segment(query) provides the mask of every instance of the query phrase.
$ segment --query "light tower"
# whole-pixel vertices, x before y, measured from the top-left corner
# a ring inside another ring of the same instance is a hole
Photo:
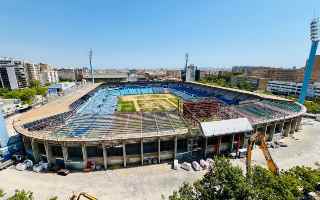
[[[185,72],[187,69],[188,63],[189,55],[187,52],[185,55]]]
[[[299,97],[299,103],[303,104],[305,100],[307,93],[309,82],[313,71],[313,67],[318,45],[320,38],[320,19],[319,17],[313,19],[310,24],[310,36],[312,44],[309,56],[304,73],[304,79],[303,84]]]
[[[92,81],[93,85],[94,83],[93,68],[92,65],[92,57],[93,53],[92,49],[90,49],[89,54],[89,60],[91,73]]]

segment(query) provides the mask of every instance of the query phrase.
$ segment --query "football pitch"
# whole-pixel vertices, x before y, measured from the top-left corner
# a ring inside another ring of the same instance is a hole
[[[117,111],[120,112],[156,112],[168,111],[177,109],[179,102],[179,98],[171,94],[145,94],[143,95],[131,95],[123,96],[119,97],[118,102]]]

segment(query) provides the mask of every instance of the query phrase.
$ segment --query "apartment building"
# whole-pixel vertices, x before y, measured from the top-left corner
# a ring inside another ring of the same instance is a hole
[[[23,61],[19,60],[5,58],[1,58],[0,61],[0,83],[2,88],[14,89],[23,88],[28,86],[28,78],[26,70],[25,70]]]
[[[294,96],[299,96],[301,91],[302,85],[304,83],[298,82],[278,81],[269,81],[267,87],[267,91],[271,92],[275,94],[287,95]],[[317,82],[309,84],[307,92],[307,97],[309,98],[313,98],[320,97],[320,82]]]
[[[29,84],[30,82],[31,81],[40,80],[40,66],[36,64],[28,63],[30,62],[26,62],[25,61],[24,66],[27,72],[28,78]]]
[[[44,85],[48,83],[55,83],[59,81],[58,72],[49,65],[48,64],[40,63],[39,62],[40,72],[40,81],[42,85]]]
[[[62,68],[64,69],[59,69],[57,70],[58,74],[59,80],[63,80],[74,81],[76,80],[76,70],[72,69],[66,69]]]

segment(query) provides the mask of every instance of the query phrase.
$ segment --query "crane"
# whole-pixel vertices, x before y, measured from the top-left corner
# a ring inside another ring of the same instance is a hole
[[[251,168],[252,150],[254,145],[256,141],[258,141],[260,142],[259,147],[263,153],[265,158],[267,162],[268,169],[275,174],[279,174],[279,169],[278,167],[272,158],[265,141],[265,137],[263,133],[259,132],[257,132],[249,138],[248,143],[247,151],[246,164],[247,173],[250,172]]]

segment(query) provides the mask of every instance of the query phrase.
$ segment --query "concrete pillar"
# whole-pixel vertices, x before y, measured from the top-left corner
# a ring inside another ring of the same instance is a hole
[[[271,127],[269,136],[268,141],[272,141],[273,137],[274,133],[275,135],[276,123],[274,123]]]
[[[286,138],[289,134],[291,129],[291,122],[290,120],[287,124],[287,125],[284,131],[284,136],[286,136]]]
[[[284,128],[285,122],[284,120],[281,124],[280,133],[282,135],[284,135]]]
[[[233,152],[234,148],[234,140],[235,134],[232,134],[231,148],[231,152]]]
[[[220,154],[221,144],[221,142],[222,136],[219,136],[218,139],[218,154]]]
[[[208,138],[208,137],[203,138],[205,139],[204,144],[204,158],[206,158],[207,154]]]
[[[32,151],[35,162],[39,162],[40,160],[40,158],[38,146],[33,138],[31,141]]]
[[[291,123],[291,127],[290,134],[294,134],[296,127],[297,120],[295,119],[293,119]]]
[[[87,166],[88,159],[87,156],[86,144],[84,142],[81,146],[82,148],[83,162],[83,167],[86,168]]]
[[[141,165],[145,164],[144,163],[144,157],[143,144],[143,140],[142,138],[140,142],[141,146],[140,144],[141,150]]]
[[[178,158],[177,157],[177,142],[178,138],[179,137],[175,136],[174,141],[174,159]]]
[[[103,153],[104,165],[105,170],[107,170],[107,150],[105,144],[102,144]]]
[[[296,124],[295,131],[299,131],[301,127],[301,125],[302,117],[298,117],[297,120]]]
[[[64,162],[67,162],[68,158],[68,149],[66,145],[67,144],[63,144],[62,146],[62,150],[63,154]]]
[[[126,156],[126,147],[124,141],[122,147],[123,145],[123,165],[125,168],[127,163],[125,162],[127,161]]]
[[[266,137],[268,125],[265,125],[264,130],[263,128],[263,133],[265,137]]]
[[[45,140],[44,145],[46,153],[47,161],[49,166],[51,166],[52,162],[51,159],[52,161],[52,152],[50,147],[47,140],[46,142]]]
[[[159,137],[158,139],[158,162],[160,165],[161,161],[161,142]]]

